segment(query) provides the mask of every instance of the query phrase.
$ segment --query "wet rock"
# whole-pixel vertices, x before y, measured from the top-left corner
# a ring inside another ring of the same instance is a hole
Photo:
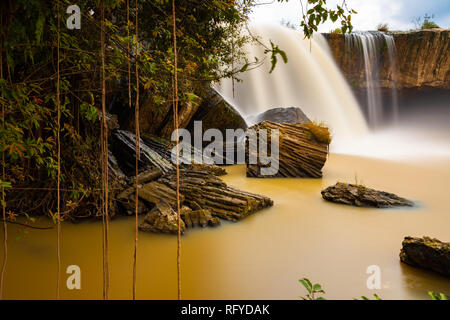
[[[199,171],[183,169],[180,172],[180,192],[183,197],[183,204],[195,210],[209,210],[212,216],[232,221],[236,221],[244,218],[253,213],[273,205],[273,201],[267,197],[254,194],[235,189],[228,186],[218,177],[204,171]],[[158,182],[167,186],[176,191],[176,177],[175,173],[170,173],[159,179]]]
[[[281,107],[279,108],[274,108],[255,116],[251,116],[247,118],[247,121],[252,124],[258,124],[265,121],[270,121],[276,123],[306,123],[311,122],[308,117],[304,114],[300,108],[296,107],[287,107],[285,108]]]
[[[343,204],[361,207],[374,207],[381,208],[401,206],[414,206],[413,202],[409,200],[387,192],[374,190],[361,185],[350,184],[338,182],[338,183],[325,189],[321,192],[323,199],[333,202]]]
[[[138,193],[139,197],[150,204],[154,204],[156,205],[159,201],[163,201],[168,204],[175,208],[177,207],[177,202],[176,193],[175,189],[171,188],[166,184],[159,181],[153,181],[153,182],[146,184],[139,188]],[[180,193],[180,203],[183,204],[184,200],[184,196]]]
[[[450,243],[441,242],[437,239],[433,239],[428,237],[418,238],[407,236],[402,243],[402,248],[400,254],[400,260],[409,265],[434,271],[450,278]]]
[[[215,176],[222,176],[227,174],[226,170],[223,168],[216,165],[200,164],[193,163],[188,167],[190,170],[205,171],[210,173]]]
[[[187,228],[191,228],[196,226],[203,227],[211,226],[212,227],[220,225],[220,220],[216,217],[212,217],[210,210],[192,210],[188,207],[184,207],[186,208],[181,210],[181,216]]]
[[[268,178],[275,177],[303,177],[318,178],[322,177],[322,169],[326,161],[328,153],[328,147],[331,140],[328,128],[312,123],[275,123],[266,121],[250,128],[258,132],[262,129],[266,130],[268,137],[265,142],[267,146],[271,148],[272,141],[270,136],[271,130],[279,130],[279,144],[278,171],[274,174],[270,175],[262,172],[262,168],[270,167],[271,164],[264,165],[260,160],[259,155],[256,151],[260,140],[265,137],[258,133],[257,140],[253,143],[250,137],[249,148],[246,149],[247,155],[247,169],[246,173],[248,177]],[[258,164],[248,163],[250,155],[258,160]]]
[[[178,215],[172,208],[169,204],[164,201],[159,201],[155,206],[146,216],[143,221],[139,226],[139,230],[144,231],[158,233],[164,233],[177,234],[178,230]],[[180,218],[180,225],[181,233],[184,233],[186,227],[183,221]]]

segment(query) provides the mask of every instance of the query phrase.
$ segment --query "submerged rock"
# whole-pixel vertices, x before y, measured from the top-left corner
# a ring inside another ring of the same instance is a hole
[[[409,200],[387,192],[374,190],[361,185],[350,184],[338,182],[333,186],[331,186],[321,191],[322,196],[325,200],[337,203],[361,207],[373,207],[382,208],[400,206],[414,206],[413,202]]]
[[[164,201],[159,201],[154,207],[146,216],[143,222],[139,226],[140,231],[146,231],[158,233],[167,233],[176,234],[178,231],[178,215],[172,208],[169,204]],[[186,227],[183,221],[184,220],[180,220],[181,233],[184,233]]]
[[[284,108],[280,107],[278,108],[274,108],[266,111],[260,114],[255,116],[251,116],[247,118],[248,122],[252,124],[258,124],[265,121],[269,121],[277,123],[306,123],[311,122],[309,118],[305,115],[301,109],[297,107],[288,107]]]
[[[402,248],[400,254],[400,260],[405,263],[412,266],[432,270],[450,278],[450,243],[441,242],[437,239],[433,239],[428,237],[418,238],[406,236],[402,244]]]
[[[250,128],[259,133],[261,128],[267,130],[267,140],[260,134],[257,135],[258,145],[250,139],[249,148],[246,149],[247,159],[251,156],[258,160],[258,164],[248,163],[246,173],[248,177],[268,178],[275,177],[304,177],[318,178],[322,177],[322,169],[326,161],[328,153],[328,147],[331,140],[328,128],[312,123],[275,123],[266,121]],[[261,139],[265,139],[266,145],[271,148],[272,140],[270,136],[271,130],[279,130],[279,158],[273,160],[278,162],[278,171],[272,175],[264,175],[261,170],[271,166],[271,163],[264,166],[257,152],[259,143]]]

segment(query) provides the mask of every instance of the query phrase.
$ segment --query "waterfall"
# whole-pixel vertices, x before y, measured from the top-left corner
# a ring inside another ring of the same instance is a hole
[[[396,85],[396,71],[395,54],[396,56],[395,44],[393,36],[380,32],[354,32],[345,35],[346,53],[358,52],[364,64],[365,85],[367,92],[367,111],[368,121],[371,128],[377,128],[384,124],[387,117],[391,117],[395,121],[398,117],[398,103]],[[384,59],[382,58],[387,54],[389,62],[389,77],[392,83],[391,96],[391,105],[390,112],[386,112],[381,93],[380,71],[383,66]],[[353,56],[346,60],[352,63]]]
[[[255,57],[266,62],[262,66],[238,75],[239,81],[234,82],[234,93],[231,79],[223,79],[215,89],[245,117],[255,115],[276,107],[299,107],[312,120],[325,123],[329,127],[333,137],[331,148],[334,152],[347,145],[354,139],[363,135],[367,132],[367,126],[363,115],[345,79],[335,63],[331,54],[327,43],[323,36],[316,33],[311,40],[304,39],[304,35],[300,32],[279,26],[251,26],[251,33],[269,48],[270,41],[286,52],[288,59],[287,65],[280,58],[274,71],[270,73],[270,57],[264,54],[264,47],[255,43],[247,45],[246,49],[248,61],[253,61]]]

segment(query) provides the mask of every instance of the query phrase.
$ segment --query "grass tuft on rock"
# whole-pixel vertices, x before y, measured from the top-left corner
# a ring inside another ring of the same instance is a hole
[[[329,129],[329,128],[322,123],[312,122],[307,123],[303,124],[303,127],[309,131],[312,135],[314,139],[320,143],[325,143],[330,144],[332,139]]]

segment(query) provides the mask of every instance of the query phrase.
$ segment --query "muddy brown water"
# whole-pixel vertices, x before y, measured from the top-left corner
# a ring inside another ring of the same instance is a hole
[[[247,179],[244,166],[227,167],[228,175],[223,178],[230,185],[245,190],[270,196],[276,204],[271,208],[257,213],[237,223],[223,222],[219,228],[188,230],[182,241],[182,298],[187,299],[297,299],[305,293],[297,280],[306,277],[322,284],[328,299],[351,299],[376,293],[384,299],[426,299],[428,290],[450,294],[450,280],[434,273],[404,265],[399,260],[399,253],[404,236],[431,236],[450,242],[450,204],[448,192],[450,168],[448,159],[422,163],[390,162],[365,158],[331,154],[325,167],[323,180],[301,179]],[[56,230],[29,230],[26,235],[22,226],[8,225],[9,245],[4,295],[6,299],[54,299],[56,295]],[[81,269],[81,290],[68,290],[65,285],[68,276],[63,272],[61,299],[102,299],[102,263],[101,222],[92,221],[78,224],[62,223],[62,261],[63,271],[70,265],[78,265]],[[141,233],[139,233],[137,292],[138,299],[176,299],[176,236]],[[326,202],[320,197],[320,190],[338,181],[354,182],[355,178],[367,186],[396,193],[419,202],[416,208],[382,209],[355,208]],[[115,299],[130,299],[132,295],[132,258],[134,242],[134,221],[131,217],[114,220],[111,225],[110,251],[111,285],[110,298]],[[367,268],[370,264],[381,267],[382,290],[370,290],[366,288]]]

